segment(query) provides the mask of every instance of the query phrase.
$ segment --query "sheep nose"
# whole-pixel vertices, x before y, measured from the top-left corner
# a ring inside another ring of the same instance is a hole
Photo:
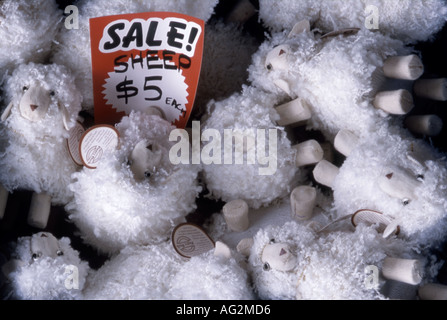
[[[50,93],[38,83],[29,87],[27,91],[25,92],[21,98],[19,106],[20,113],[22,117],[30,121],[35,122],[42,120],[47,114],[47,112],[51,103]]]

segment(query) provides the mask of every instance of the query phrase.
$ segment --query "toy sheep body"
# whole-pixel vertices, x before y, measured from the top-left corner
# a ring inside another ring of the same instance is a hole
[[[64,64],[73,72],[76,78],[76,83],[83,93],[84,97],[83,108],[89,112],[93,112],[93,100],[90,37],[89,22],[90,18],[130,13],[134,13],[156,11],[169,11],[182,13],[196,17],[206,21],[210,18],[217,3],[216,0],[197,1],[157,0],[146,1],[136,0],[120,0],[111,2],[106,0],[82,0],[75,3],[79,10],[79,29],[62,29],[57,38],[58,45],[56,46],[51,60],[57,63]]]
[[[395,125],[388,128],[382,128],[369,136],[369,140],[352,145],[352,149],[337,174],[332,185],[334,192],[334,208],[339,216],[351,215],[360,210],[365,209],[377,211],[381,213],[390,220],[389,232],[395,232],[398,226],[402,236],[412,245],[420,248],[435,247],[441,244],[445,239],[447,223],[447,173],[445,156],[429,145],[425,141],[413,138],[406,130]]]
[[[248,281],[248,276],[246,272],[234,258],[226,258],[214,255],[212,251],[187,259],[182,257],[175,252],[170,242],[165,242],[158,245],[146,246],[129,246],[116,256],[112,258],[89,278],[84,293],[86,299],[93,300],[220,300],[249,300],[254,298],[253,293]]]
[[[33,191],[37,194],[46,194],[51,197],[51,203],[55,205],[64,205],[69,202],[72,194],[68,189],[72,173],[78,169],[68,151],[66,140],[69,136],[69,130],[75,126],[76,120],[81,109],[82,98],[74,83],[73,79],[65,67],[57,65],[43,65],[31,63],[20,65],[8,79],[4,87],[6,100],[10,104],[3,110],[0,128],[2,152],[0,156],[0,183],[10,192],[19,189]]]
[[[62,18],[62,13],[59,9],[56,1],[40,0],[33,1],[19,0],[6,0],[1,2],[0,7],[0,37],[2,40],[0,44],[0,79],[7,73],[12,73],[15,67],[28,62],[45,63],[51,52],[52,44],[59,29],[60,22]]]
[[[409,90],[387,90],[387,78],[384,69],[387,59],[397,56],[413,59],[409,66],[411,76],[417,78],[421,76],[424,68],[417,56],[410,56],[411,51],[400,41],[366,30],[352,30],[331,36],[323,36],[319,38],[306,28],[296,34],[283,32],[274,34],[271,40],[264,43],[253,57],[253,63],[250,69],[250,79],[253,85],[281,95],[292,99],[299,97],[307,103],[312,116],[307,122],[307,128],[320,130],[330,142],[340,130],[350,130],[363,139],[371,132],[388,122],[390,118],[389,113],[402,114],[409,112],[413,107],[413,100]],[[382,110],[383,106],[377,97],[383,92],[391,92],[396,96],[385,103],[386,107],[393,106],[396,110]]]
[[[72,248],[70,239],[65,237],[57,240],[52,234],[46,233],[38,233],[31,236],[19,238],[12,253],[9,267],[3,270],[9,269],[7,274],[12,292],[12,298],[23,300],[77,300],[83,297],[82,292],[90,269],[87,262],[83,261],[79,258],[79,252]]]
[[[174,127],[161,117],[134,111],[115,126],[120,135],[119,149],[113,151],[105,152],[96,169],[84,168],[81,172],[73,174],[74,182],[69,186],[74,195],[73,201],[66,206],[70,218],[79,229],[83,239],[101,252],[112,254],[129,245],[145,245],[164,241],[170,236],[170,232],[177,224],[185,221],[185,217],[196,208],[195,200],[201,189],[197,180],[200,165],[172,165],[169,156],[170,150],[174,143],[169,141],[169,136]]]
[[[441,29],[447,20],[447,3],[443,0],[427,0],[423,1],[413,0],[400,0],[396,1],[378,0],[351,0],[347,1],[327,0],[314,1],[308,0],[298,2],[291,0],[274,1],[270,0],[261,0],[259,15],[263,23],[273,31],[280,31],[292,28],[296,22],[303,20],[309,20],[314,27],[326,32],[336,29],[351,28],[370,28],[404,41],[407,43],[428,40]]]
[[[255,235],[248,259],[249,269],[254,282],[255,291],[261,299],[273,299],[292,300],[296,299],[311,300],[319,299],[328,300],[368,300],[387,299],[381,292],[385,280],[377,274],[376,283],[371,282],[366,271],[369,265],[383,271],[384,267],[384,260],[388,257],[410,260],[414,263],[415,255],[405,249],[405,243],[396,239],[386,240],[372,228],[360,224],[354,232],[352,230],[324,232],[318,233],[312,229],[296,222],[289,222],[282,226],[268,227],[260,231]],[[412,267],[409,273],[409,282],[414,280],[421,281],[426,265],[425,259],[418,259],[419,266]],[[432,271],[427,271],[425,278],[432,276]],[[406,273],[402,269],[398,274]]]
[[[270,204],[280,198],[288,195],[292,188],[300,182],[300,171],[296,163],[296,157],[297,151],[293,147],[284,128],[276,123],[281,118],[274,107],[279,103],[278,97],[253,87],[244,86],[241,93],[236,93],[224,100],[210,103],[202,125],[202,142],[208,129],[218,131],[223,140],[225,140],[225,131],[231,132],[235,137],[234,141],[227,138],[222,145],[227,144],[217,155],[217,159],[210,154],[210,163],[204,164],[204,180],[208,189],[213,196],[227,202],[238,199],[246,201],[251,208],[259,208]],[[202,143],[202,156],[207,155],[207,150],[212,144]],[[235,159],[240,159],[242,163],[237,163]],[[265,154],[265,159],[259,158]]]

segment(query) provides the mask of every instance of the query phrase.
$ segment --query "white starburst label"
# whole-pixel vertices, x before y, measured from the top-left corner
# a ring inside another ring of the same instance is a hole
[[[167,120],[172,123],[179,120],[186,112],[186,105],[188,102],[188,87],[185,82],[185,78],[182,74],[182,70],[178,70],[174,65],[175,70],[167,70],[163,68],[164,60],[158,58],[154,59],[143,58],[137,56],[131,58],[125,62],[121,62],[120,68],[117,68],[114,72],[110,72],[105,84],[103,93],[108,104],[112,106],[118,112],[124,112],[128,115],[132,110],[141,111],[145,111],[149,108],[155,106],[160,108],[164,113]]]

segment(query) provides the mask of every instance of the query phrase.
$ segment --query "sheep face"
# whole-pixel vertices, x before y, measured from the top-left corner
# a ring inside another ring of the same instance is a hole
[[[35,141],[47,139],[50,137],[67,137],[69,129],[73,127],[81,107],[82,98],[66,68],[55,64],[49,65],[44,65],[31,63],[19,66],[8,80],[5,87],[6,98],[10,103],[8,107],[3,113],[2,118],[5,122],[4,126],[19,134],[29,143]]]
[[[155,143],[148,143],[145,139],[136,144],[129,158],[130,162],[130,168],[133,174],[136,181],[140,182],[145,180],[149,178],[155,174],[162,161],[163,154],[162,147]]]
[[[274,243],[266,245],[262,252],[261,259],[264,264],[264,269],[268,271],[271,267],[276,270],[285,272],[290,271],[294,269],[297,263],[297,259],[291,250],[288,244],[284,243]]]

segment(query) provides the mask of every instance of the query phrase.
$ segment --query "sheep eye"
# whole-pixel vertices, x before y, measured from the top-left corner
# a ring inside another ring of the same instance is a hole
[[[58,255],[56,256],[63,256],[64,255],[63,251],[59,250],[58,250],[56,254]]]
[[[55,91],[51,91],[50,94],[51,97],[54,97],[56,95]]]
[[[271,268],[269,264],[268,263],[264,263],[263,268],[264,271],[268,271],[272,269]]]
[[[404,206],[407,206],[411,201],[408,199],[403,199],[402,202]]]
[[[22,89],[23,92],[26,92],[29,88],[26,86],[25,85]]]
[[[35,253],[32,255],[32,259],[35,261],[42,256],[42,253],[38,252],[39,253]]]
[[[148,171],[147,170],[144,174],[146,178],[150,178],[151,177],[151,173]]]
[[[425,181],[425,176],[423,174],[419,174],[417,177],[417,181],[418,180],[422,182],[424,179]]]
[[[269,243],[272,244],[276,242],[274,238],[270,239]]]
[[[270,64],[269,64],[266,66],[267,70],[271,71],[273,68],[274,67]]]

